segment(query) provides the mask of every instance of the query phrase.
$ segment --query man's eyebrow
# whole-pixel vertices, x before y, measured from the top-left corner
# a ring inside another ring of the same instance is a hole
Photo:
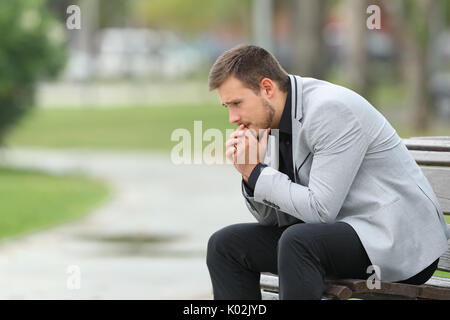
[[[222,103],[223,106],[225,106],[229,104],[238,103],[236,102],[241,102],[242,99],[241,99],[237,98],[239,99],[234,99],[227,102]]]

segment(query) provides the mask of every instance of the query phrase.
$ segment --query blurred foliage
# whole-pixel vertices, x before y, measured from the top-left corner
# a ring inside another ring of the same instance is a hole
[[[430,0],[426,1],[410,0],[402,0],[406,20],[408,24],[408,28],[410,28],[415,39],[413,39],[423,46],[430,40],[430,18],[435,19],[439,19],[443,26],[450,26],[450,2],[447,0]],[[431,11],[428,16],[426,14],[429,9]]]
[[[15,0],[13,1],[0,1],[0,125],[0,143],[6,132],[33,104],[34,90],[36,81],[45,77],[54,77],[65,63],[64,32],[61,25],[55,20],[47,9],[45,1],[41,0]]]
[[[99,13],[99,19],[98,24],[99,28],[101,28],[127,26],[128,22],[130,19],[134,20],[134,17],[130,16],[131,8],[134,4],[134,1],[118,0],[99,0],[99,5],[100,9],[98,13]]]
[[[415,41],[417,41],[420,45],[424,46],[428,45],[429,35],[429,23],[427,17],[424,13],[425,9],[416,0],[403,0],[404,2],[405,13],[408,23],[409,28],[411,28],[413,36],[415,37]]]
[[[446,26],[450,26],[450,2],[447,0],[440,0],[440,4],[443,12],[444,21]]]
[[[155,28],[165,28],[174,29],[186,33],[191,33],[202,32],[218,26],[225,27],[238,26],[248,30],[251,24],[250,17],[251,0],[245,0],[210,1],[198,0],[193,0],[189,1],[181,0],[154,0],[150,1],[142,0],[136,0],[135,4],[133,8],[142,23]]]

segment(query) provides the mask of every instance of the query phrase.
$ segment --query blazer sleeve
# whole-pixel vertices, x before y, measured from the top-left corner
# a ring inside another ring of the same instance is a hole
[[[261,173],[256,184],[254,192],[254,201],[262,203],[271,203],[282,211],[308,223],[330,223],[334,221],[340,210],[362,162],[369,145],[369,137],[364,133],[360,122],[350,109],[343,104],[335,101],[329,101],[315,106],[303,125],[309,146],[313,152],[313,157],[308,186],[303,186],[290,181],[288,176],[270,167],[265,168]]]
[[[271,207],[265,204],[254,201],[254,196],[251,196],[247,193],[243,179],[241,183],[242,193],[244,197],[246,205],[250,212],[261,225],[272,226],[280,226],[280,227],[293,224],[300,221],[296,218],[288,214],[281,212],[277,211],[277,209]]]

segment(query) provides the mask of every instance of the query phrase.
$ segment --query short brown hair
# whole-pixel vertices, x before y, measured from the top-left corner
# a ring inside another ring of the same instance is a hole
[[[283,92],[288,92],[288,87],[290,84],[289,76],[274,56],[263,48],[253,45],[240,45],[225,52],[220,56],[217,59],[210,71],[208,82],[209,82],[209,90],[217,89],[231,74],[243,82],[243,84],[257,93],[259,92],[260,85],[260,81],[266,77],[276,82]]]

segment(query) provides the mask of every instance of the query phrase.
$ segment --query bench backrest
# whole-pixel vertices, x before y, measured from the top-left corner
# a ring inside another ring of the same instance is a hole
[[[441,208],[446,216],[450,216],[450,137],[417,137],[403,140],[416,161],[420,165],[423,172],[430,183],[439,201]],[[438,269],[444,271],[450,272],[450,247],[440,258]]]

